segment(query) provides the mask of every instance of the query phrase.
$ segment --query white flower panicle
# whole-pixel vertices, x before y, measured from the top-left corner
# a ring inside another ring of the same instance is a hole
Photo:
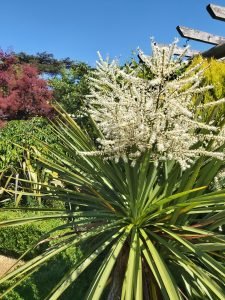
[[[145,151],[150,150],[151,154],[150,159],[157,162],[164,160],[175,160],[180,163],[182,169],[187,168],[199,156],[204,155],[223,158],[223,154],[207,151],[204,147],[204,134],[207,142],[215,137],[219,128],[202,122],[197,111],[201,105],[197,107],[193,101],[193,95],[204,92],[212,86],[202,87],[201,83],[202,71],[199,64],[186,72],[182,71],[186,64],[182,59],[186,50],[180,57],[174,58],[173,52],[176,46],[176,42],[169,46],[162,48],[152,41],[152,56],[146,56],[139,50],[140,64],[135,67],[131,65],[121,68],[115,60],[110,63],[109,60],[104,61],[101,56],[91,82],[91,92],[89,98],[89,112],[102,133],[103,137],[98,139],[99,145],[99,151],[84,154],[95,155],[103,155],[105,159],[113,159],[117,161],[121,158],[126,161],[130,160],[134,163]],[[143,69],[143,64],[149,72],[149,76],[139,76]],[[200,148],[196,149],[198,143]]]
[[[224,169],[220,170],[214,178],[214,179],[211,185],[212,190],[220,190],[224,189],[225,185],[225,169],[223,168]]]

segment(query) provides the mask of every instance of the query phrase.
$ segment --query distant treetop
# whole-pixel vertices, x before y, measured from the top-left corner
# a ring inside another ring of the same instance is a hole
[[[41,73],[46,73],[49,75],[56,75],[60,73],[63,68],[69,69],[70,68],[76,68],[76,66],[80,64],[72,60],[68,57],[67,58],[58,60],[59,59],[54,58],[54,55],[49,53],[45,52],[38,53],[35,55],[26,54],[25,52],[21,52],[19,53],[13,53],[18,59],[19,64],[20,63],[28,63],[36,66]]]

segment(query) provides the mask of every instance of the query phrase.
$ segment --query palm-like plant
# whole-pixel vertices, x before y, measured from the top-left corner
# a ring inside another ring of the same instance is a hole
[[[225,191],[221,190],[215,191],[210,190],[214,178],[223,167],[222,153],[224,144],[214,124],[206,125],[198,120],[202,105],[190,104],[192,94],[201,91],[194,76],[178,75],[173,83],[170,75],[178,70],[181,62],[172,60],[173,45],[170,49],[161,51],[155,47],[152,59],[141,56],[155,77],[149,81],[140,77],[140,69],[130,69],[125,73],[113,63],[112,65],[102,61],[94,77],[90,113],[92,118],[94,134],[99,138],[95,141],[77,125],[75,121],[59,108],[60,116],[53,126],[53,130],[60,140],[64,152],[43,144],[48,150],[45,155],[37,153],[37,158],[40,164],[57,173],[61,182],[60,186],[43,185],[41,196],[49,200],[59,200],[70,204],[70,210],[54,210],[39,209],[43,214],[31,218],[1,222],[0,226],[8,226],[52,218],[62,218],[71,220],[64,225],[54,230],[58,233],[52,246],[44,253],[4,276],[0,282],[18,278],[17,284],[38,269],[44,262],[65,249],[79,246],[84,249],[82,257],[61,280],[47,298],[56,299],[92,264],[97,264],[97,271],[83,299],[150,299],[154,300],[165,299],[225,299],[225,237],[221,229],[224,223]],[[121,118],[123,114],[120,108],[129,111],[131,106],[138,113],[130,118],[126,114],[122,124]],[[148,117],[143,113],[151,112],[154,107],[155,112]],[[176,105],[176,113],[167,111]],[[45,240],[55,232],[46,233]],[[154,129],[158,135],[153,139]],[[181,135],[176,140],[176,133]]]

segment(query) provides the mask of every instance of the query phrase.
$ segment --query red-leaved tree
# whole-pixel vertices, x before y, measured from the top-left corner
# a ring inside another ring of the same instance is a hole
[[[14,119],[27,119],[34,116],[48,116],[52,113],[52,109],[50,103],[52,96],[52,91],[49,90],[46,80],[40,78],[37,68],[29,64],[20,64],[15,56],[6,53],[0,50],[0,121],[2,122]]]

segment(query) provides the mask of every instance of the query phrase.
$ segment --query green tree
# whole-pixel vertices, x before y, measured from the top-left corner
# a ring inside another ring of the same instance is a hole
[[[49,75],[54,76],[60,74],[62,69],[65,68],[70,69],[68,68],[75,67],[80,64],[73,61],[69,58],[61,59],[56,59],[53,54],[47,53],[48,52],[37,53],[36,55],[32,55],[22,52],[18,53],[14,53],[18,60],[21,64],[26,63],[28,63],[34,65],[38,68],[39,72],[48,74]]]
[[[88,75],[90,71],[90,67],[83,63],[81,63],[76,66],[68,69],[65,68],[61,70],[60,76],[57,76],[49,80],[49,84],[53,89],[53,95],[55,100],[62,105],[67,112],[78,116],[82,114],[82,111],[85,105],[84,104],[85,98],[88,93]]]

